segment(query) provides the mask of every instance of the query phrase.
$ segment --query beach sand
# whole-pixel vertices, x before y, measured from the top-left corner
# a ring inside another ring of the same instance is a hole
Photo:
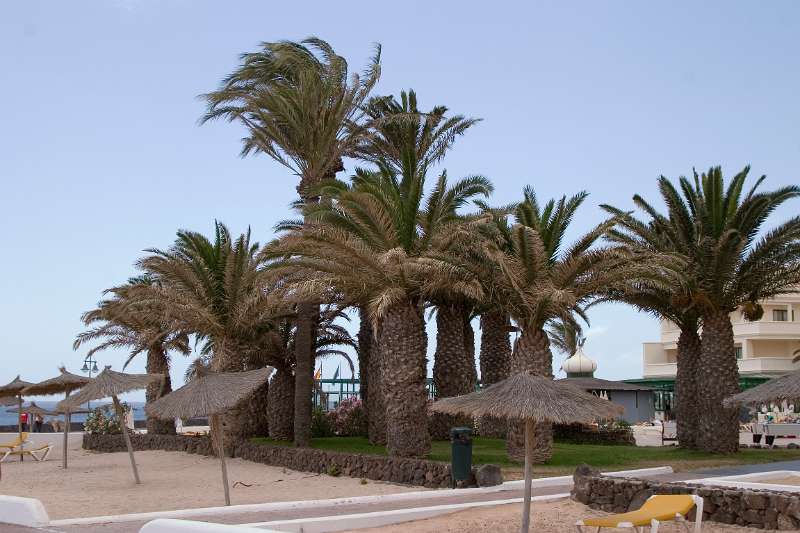
[[[521,516],[521,504],[515,504],[469,510],[413,522],[409,522],[376,528],[357,530],[361,533],[484,533],[488,531],[492,533],[515,533],[520,530]],[[575,522],[580,519],[605,515],[580,504],[566,499],[553,502],[533,503],[530,531],[537,533],[576,533]],[[719,524],[711,522],[704,522],[702,528],[703,533],[720,533],[724,532],[747,533],[757,533],[765,530]],[[683,532],[687,531],[680,525],[675,523],[662,523],[658,532]],[[594,531],[594,528],[584,528],[584,531]],[[630,529],[618,531],[634,531]]]
[[[60,455],[51,454],[47,461],[38,464],[32,461],[3,463],[0,494],[38,498],[43,502],[51,519],[71,518],[216,506],[224,505],[219,459],[179,452],[145,451],[135,453],[142,484],[135,486],[127,453],[98,453],[72,449],[68,471],[62,471]],[[371,481],[362,485],[359,479],[298,472],[236,459],[227,459],[232,505],[270,502],[319,499],[416,491],[425,489]]]

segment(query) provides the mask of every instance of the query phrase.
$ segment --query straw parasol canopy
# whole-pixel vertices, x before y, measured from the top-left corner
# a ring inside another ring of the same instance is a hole
[[[18,374],[14,380],[0,388],[0,397],[11,396],[16,397],[16,401],[18,408],[22,408],[22,390],[28,386],[32,385],[32,383],[22,380]],[[21,440],[22,437],[22,421],[21,417],[18,417],[18,435]],[[23,461],[24,454],[20,454],[20,461]]]
[[[47,416],[52,416],[57,414],[57,413],[47,410],[39,406],[33,401],[27,406],[13,408],[6,410],[9,412],[14,412],[19,413],[23,412],[28,413],[32,415]]]
[[[106,366],[104,370],[89,383],[84,386],[78,393],[63,400],[57,405],[57,409],[62,409],[69,411],[87,402],[102,398],[111,397],[122,428],[122,432],[127,448],[136,485],[141,483],[134,457],[132,444],[126,427],[124,423],[124,410],[117,396],[123,393],[146,388],[149,384],[163,381],[164,376],[160,374],[128,374],[111,370],[111,366]]]
[[[214,373],[202,373],[180,388],[147,405],[144,409],[148,415],[161,419],[190,418],[223,413],[234,407],[258,388],[263,385],[273,371],[272,366],[260,369],[242,372]]]
[[[93,380],[91,378],[78,375],[68,372],[64,366],[59,367],[60,374],[57,376],[27,387],[22,392],[27,395],[51,395],[64,393],[67,398],[75,390],[79,389]],[[68,465],[67,456],[69,433],[71,422],[70,417],[72,412],[76,412],[76,409],[60,409],[55,414],[63,413],[65,416],[65,420],[63,436],[62,468],[67,469]]]
[[[104,370],[93,379],[90,383],[86,385],[77,393],[60,402],[56,408],[70,410],[90,401],[109,397],[113,398],[123,393],[146,388],[149,384],[163,380],[163,374],[130,374],[113,371],[110,366],[106,366]]]
[[[64,393],[68,394],[75,390],[79,389],[93,380],[90,378],[74,374],[69,372],[63,367],[59,367],[60,375],[35,384],[30,385],[21,391],[26,395],[51,395]]]
[[[474,417],[491,416],[505,419],[538,422],[549,422],[559,424],[588,423],[599,418],[614,418],[622,414],[624,409],[620,406],[586,392],[573,385],[543,377],[526,374],[516,374],[483,390],[461,396],[443,399],[436,402],[430,407],[434,411],[449,414],[465,415]]]
[[[531,485],[534,426],[535,422],[547,422],[564,424],[575,423],[587,423],[599,418],[614,418],[624,413],[624,408],[579,389],[573,385],[543,377],[523,373],[513,375],[480,391],[461,396],[442,399],[432,404],[431,410],[442,413],[477,417],[490,416],[525,422],[525,484],[521,533],[528,533],[530,522]]]
[[[209,415],[213,438],[221,466],[225,500],[226,505],[230,505],[230,499],[220,416],[250,396],[254,391],[265,383],[273,370],[272,366],[261,369],[243,372],[212,373],[200,368],[197,375],[184,386],[158,399],[145,407],[147,414],[154,417],[163,419],[186,418]]]
[[[774,402],[776,403],[785,400],[790,402],[794,402],[800,398],[800,371],[795,371],[783,376],[771,379],[762,384],[727,398],[722,402],[726,407],[730,407],[742,405],[751,406],[757,406]]]

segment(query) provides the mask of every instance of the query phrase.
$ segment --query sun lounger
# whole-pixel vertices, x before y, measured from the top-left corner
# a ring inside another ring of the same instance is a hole
[[[694,523],[694,533],[700,533],[701,529],[703,506],[703,499],[695,495],[654,495],[649,498],[639,510],[605,517],[580,520],[576,523],[578,532],[582,532],[584,527],[595,527],[597,533],[602,528],[632,528],[639,532],[644,532],[646,527],[650,527],[650,533],[657,533],[660,522],[671,521],[677,521],[690,531],[686,518],[691,509],[696,507],[696,517]]]
[[[12,450],[21,446],[27,441],[29,433],[27,432],[23,432],[16,437],[14,441],[5,443],[0,443],[0,448],[5,448],[9,450]]]
[[[6,459],[11,456],[21,456],[28,455],[34,458],[37,462],[46,460],[49,454],[52,449],[52,445],[48,443],[37,448],[29,449],[10,449],[6,451],[0,459],[0,463],[5,462]]]

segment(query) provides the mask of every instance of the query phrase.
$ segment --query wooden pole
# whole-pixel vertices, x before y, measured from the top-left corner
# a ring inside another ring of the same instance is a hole
[[[66,470],[68,466],[67,459],[67,452],[69,435],[71,420],[71,416],[68,407],[65,411],[64,416],[65,424],[63,440],[62,465],[62,468]],[[69,398],[70,391],[66,390],[65,399]]]
[[[127,427],[125,424],[123,407],[116,396],[112,396],[112,398],[126,444],[136,484],[141,484],[137,468],[134,457],[133,449]]]
[[[22,398],[21,394],[18,394],[18,436],[20,443],[20,449],[24,451],[24,443],[22,439]],[[24,453],[20,453],[20,462],[24,462]]]
[[[225,505],[229,506],[231,505],[230,500],[229,487],[226,463],[222,429],[221,424],[221,418],[217,413],[210,416],[210,422],[219,459],[220,458],[223,485],[224,489]]]
[[[530,523],[531,495],[532,473],[533,440],[534,436],[534,429],[532,420],[526,420],[525,425],[525,451],[524,480],[524,490],[523,509],[521,533],[529,533]]]

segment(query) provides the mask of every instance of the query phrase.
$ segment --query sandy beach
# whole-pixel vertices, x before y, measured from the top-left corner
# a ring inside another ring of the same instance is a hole
[[[33,497],[42,500],[51,519],[69,518],[215,506],[224,505],[219,462],[216,458],[175,452],[155,451],[135,452],[142,485],[134,485],[127,453],[95,453],[82,450],[70,451],[70,467],[66,472],[61,469],[60,454],[51,454],[47,461],[38,464],[32,461],[3,463],[0,494]],[[228,467],[232,505],[241,504],[318,499],[415,491],[424,489],[371,481],[363,485],[359,479],[314,474],[271,467],[237,459],[228,459]]]
[[[490,531],[494,533],[514,533],[519,532],[521,504],[468,510],[429,519],[376,528],[357,530],[362,533],[448,533],[476,533]],[[531,531],[539,533],[576,533],[575,522],[579,519],[604,515],[604,513],[592,510],[581,504],[568,500],[534,504],[531,515]],[[764,530],[706,522],[702,526],[703,533],[718,533],[728,532],[745,533],[756,533]],[[660,526],[659,531],[672,532],[686,532],[683,527],[675,523],[665,523]]]

